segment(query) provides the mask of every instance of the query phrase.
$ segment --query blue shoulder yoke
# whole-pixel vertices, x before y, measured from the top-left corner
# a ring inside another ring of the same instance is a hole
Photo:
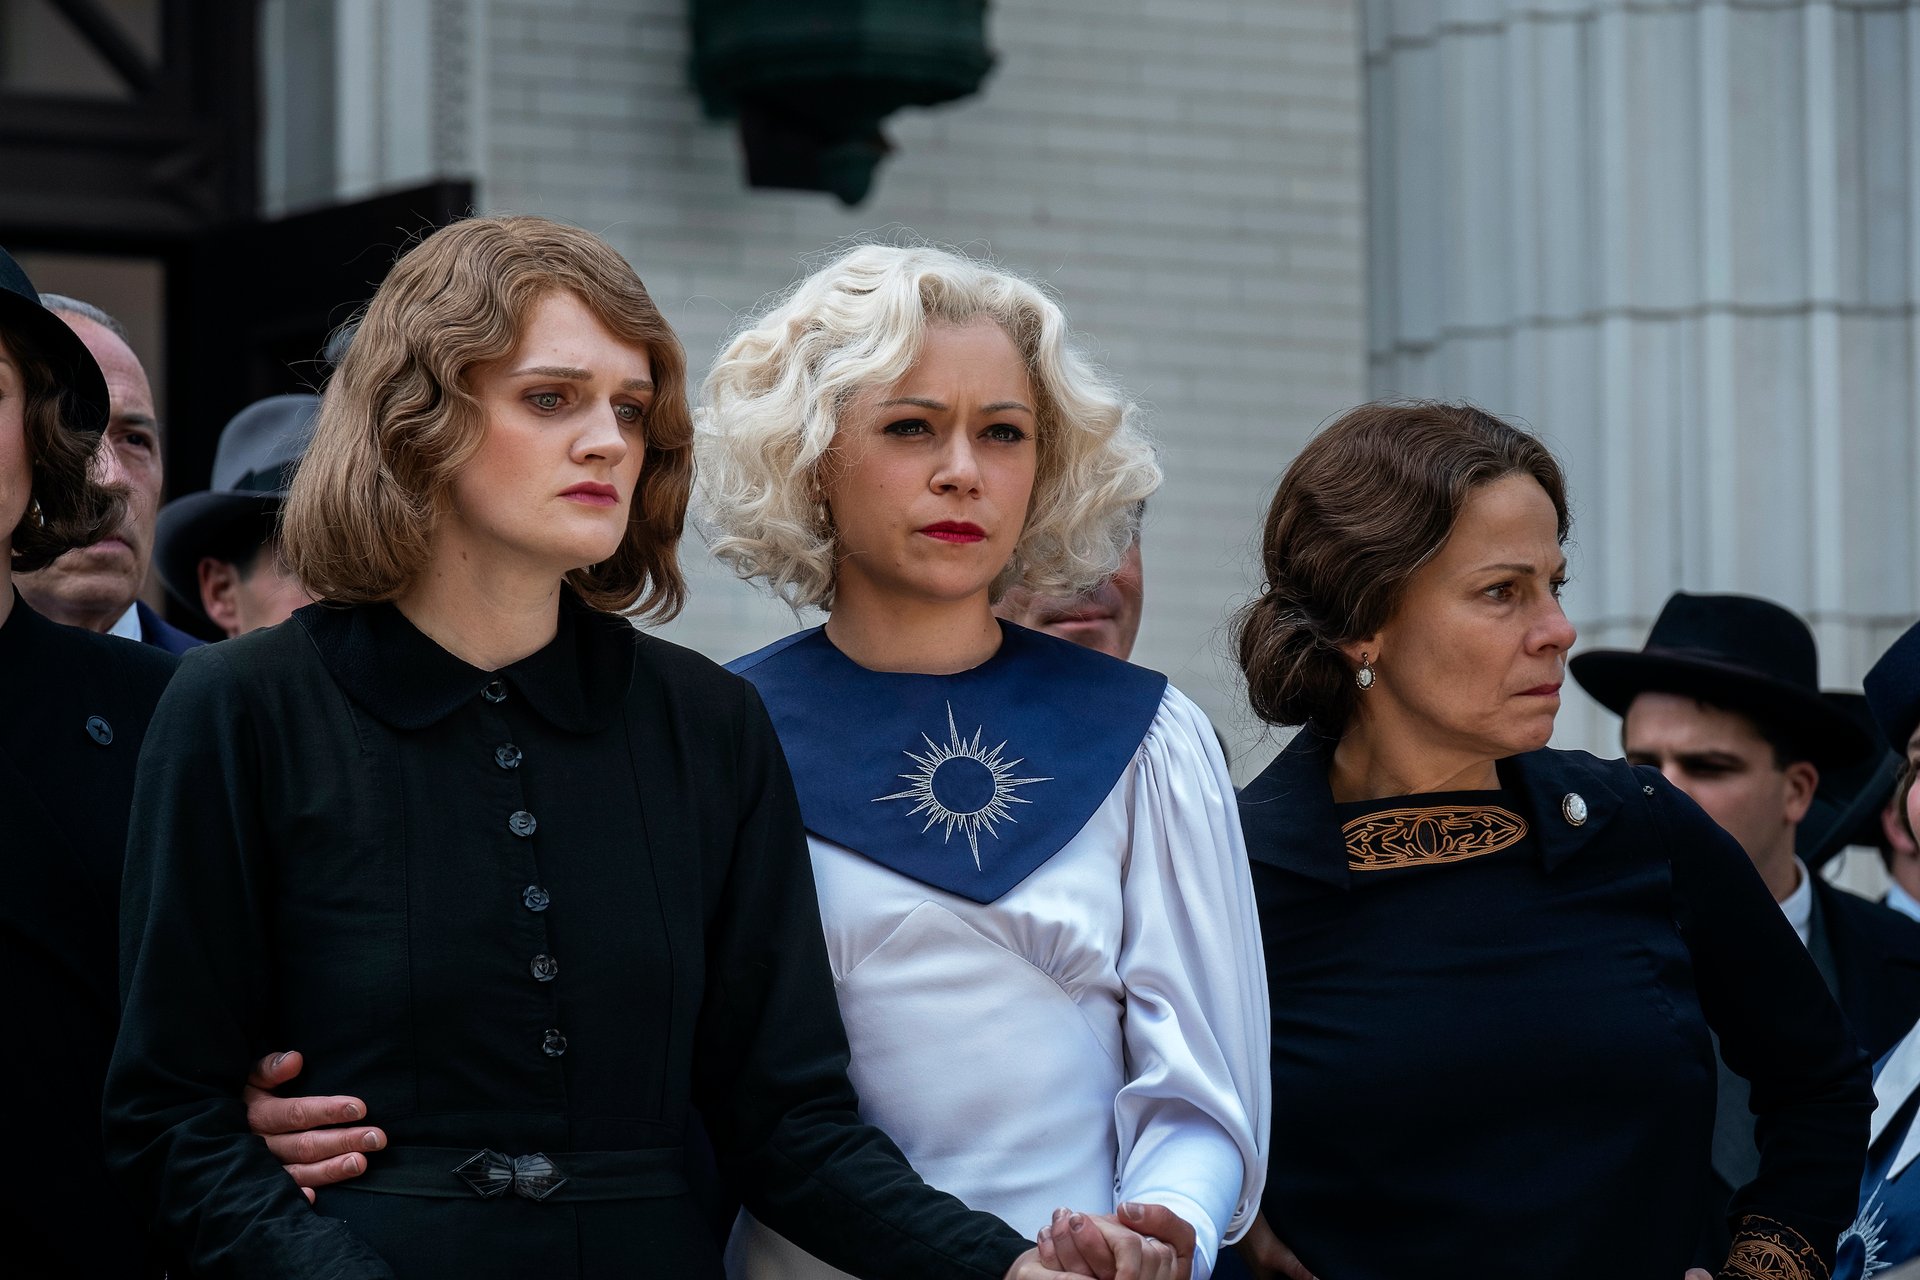
[[[944,676],[868,671],[838,652],[819,627],[806,630],[728,664],[756,686],[770,713],[794,777],[807,830],[925,884],[984,903],[998,899],[1051,858],[1087,824],[1137,752],[1165,694],[1165,676],[1003,621],[1003,643],[991,660],[969,671]]]

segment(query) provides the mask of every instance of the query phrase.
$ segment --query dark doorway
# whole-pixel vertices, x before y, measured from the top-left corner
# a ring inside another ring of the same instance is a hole
[[[268,221],[248,220],[202,235],[176,257],[168,287],[170,413],[173,421],[168,461],[176,492],[204,486],[219,429],[241,407],[266,395],[319,388],[325,372],[319,357],[330,335],[368,300],[400,252],[424,234],[472,210],[473,184],[451,180]]]
[[[318,357],[330,333],[369,298],[400,250],[420,235],[471,210],[474,189],[468,180],[448,180],[268,221],[258,215],[258,13],[254,0],[0,0],[0,174],[0,243],[20,256],[40,287],[122,310],[152,379],[165,430],[169,497],[205,486],[218,431],[238,408],[264,395],[315,387],[322,375]]]

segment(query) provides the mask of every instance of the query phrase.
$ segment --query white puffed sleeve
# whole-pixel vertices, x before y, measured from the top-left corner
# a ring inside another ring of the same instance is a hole
[[[1192,1223],[1199,1238],[1194,1280],[1210,1273],[1220,1245],[1243,1236],[1257,1210],[1265,1179],[1270,1116],[1269,1007],[1253,889],[1232,786],[1212,725],[1192,701],[1170,686],[1140,751],[1134,786],[1130,851],[1123,872],[1124,932],[1117,969],[1125,990],[1126,1082],[1114,1101],[1119,1160],[1118,1200],[1163,1204]]]

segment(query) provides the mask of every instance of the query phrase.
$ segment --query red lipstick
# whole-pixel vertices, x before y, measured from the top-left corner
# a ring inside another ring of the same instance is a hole
[[[986,532],[978,526],[968,522],[941,521],[921,528],[918,533],[946,542],[960,544],[976,543],[986,538]]]
[[[617,504],[618,498],[617,490],[611,485],[597,482],[582,482],[565,489],[559,496],[588,505],[598,507],[609,507]]]

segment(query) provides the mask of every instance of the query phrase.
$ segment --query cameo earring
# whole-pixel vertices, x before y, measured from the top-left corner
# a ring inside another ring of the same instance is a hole
[[[1355,674],[1355,682],[1358,688],[1363,692],[1371,689],[1375,683],[1376,673],[1367,654],[1363,652],[1361,658],[1361,662]]]

